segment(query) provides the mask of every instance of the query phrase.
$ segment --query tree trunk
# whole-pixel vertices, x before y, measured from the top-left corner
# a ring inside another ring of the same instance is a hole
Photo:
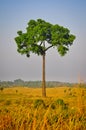
[[[46,87],[45,74],[45,52],[42,57],[43,58],[42,69],[42,96],[45,97],[46,97]]]

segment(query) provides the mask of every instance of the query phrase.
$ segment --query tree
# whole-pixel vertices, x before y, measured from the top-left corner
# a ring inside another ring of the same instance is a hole
[[[30,57],[30,52],[34,53],[38,55],[41,55],[43,59],[42,68],[43,66],[42,75],[42,96],[45,97],[46,97],[46,89],[45,72],[45,59],[46,53],[49,49],[53,47],[54,48],[56,48],[61,56],[64,56],[67,52],[69,50],[69,46],[71,46],[72,45],[75,38],[75,36],[69,33],[71,32],[66,28],[65,28],[62,26],[60,26],[57,24],[54,25],[41,19],[36,19],[38,20],[30,20],[28,23],[28,27],[27,25],[26,31],[24,34],[21,30],[17,32],[18,36],[14,38],[16,39],[15,40],[17,44],[17,49],[18,47],[17,51],[22,54],[26,54],[27,57]],[[48,44],[50,46],[45,46]]]

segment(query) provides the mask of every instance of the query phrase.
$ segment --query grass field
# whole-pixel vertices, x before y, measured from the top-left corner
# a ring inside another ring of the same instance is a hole
[[[41,95],[41,88],[34,88],[20,87],[4,88],[4,90],[2,91],[0,91],[0,130],[86,130],[86,87],[73,86],[72,88],[68,87],[64,86],[66,87],[47,88],[47,96],[46,98],[42,98]]]

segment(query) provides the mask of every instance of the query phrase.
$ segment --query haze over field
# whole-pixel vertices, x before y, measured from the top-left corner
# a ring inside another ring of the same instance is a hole
[[[17,35],[17,31],[22,29],[25,33],[25,29],[27,26],[27,24],[30,19],[36,19],[40,18],[53,24],[58,24],[68,28],[72,34],[76,35],[76,39],[73,44],[70,48],[69,52],[63,57],[61,57],[55,49],[52,49],[47,52],[46,61],[46,80],[53,80],[67,82],[76,82],[80,79],[86,82],[86,35],[86,4],[86,0],[35,0],[4,0],[0,1],[0,80],[12,80],[22,78],[20,79],[27,80],[41,80],[42,70],[42,58],[39,56],[33,54],[32,53],[30,59],[25,56],[21,56],[17,51],[17,47],[15,42],[14,39]]]

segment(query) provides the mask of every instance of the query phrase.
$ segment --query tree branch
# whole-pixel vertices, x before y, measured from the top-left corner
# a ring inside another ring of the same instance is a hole
[[[46,51],[52,47],[54,46],[52,45],[48,47],[44,50]]]
[[[42,41],[40,44],[41,47],[42,43]]]

